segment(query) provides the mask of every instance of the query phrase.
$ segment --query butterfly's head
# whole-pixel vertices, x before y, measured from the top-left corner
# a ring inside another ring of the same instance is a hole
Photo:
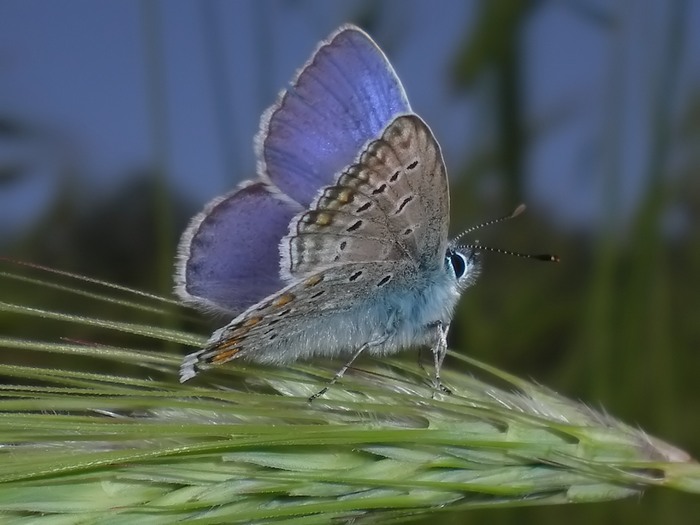
[[[461,288],[469,286],[477,276],[479,271],[479,260],[477,251],[475,247],[470,246],[450,245],[447,249],[445,256],[445,268],[449,275],[453,277]]]
[[[478,257],[479,253],[484,251],[538,260],[553,262],[558,262],[560,257],[550,254],[530,254],[501,249],[482,245],[476,241],[470,244],[458,244],[459,239],[467,234],[479,229],[517,217],[525,210],[525,206],[521,203],[511,214],[487,221],[467,229],[449,242],[445,257],[445,266],[448,273],[456,279],[459,287],[463,289],[471,284],[478,275],[480,267]]]

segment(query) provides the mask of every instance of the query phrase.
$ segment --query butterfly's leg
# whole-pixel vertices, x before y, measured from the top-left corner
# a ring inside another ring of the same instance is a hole
[[[442,321],[437,321],[434,325],[436,332],[436,341],[432,349],[434,360],[435,371],[434,384],[435,391],[440,391],[448,394],[452,392],[447,387],[442,384],[440,376],[440,371],[446,355],[447,349],[447,335],[449,328],[449,324],[445,325]]]
[[[376,340],[365,344],[364,344],[357,350],[343,367],[339,370],[325,387],[315,394],[309,397],[309,402],[325,394],[331,386],[337,382],[352,365],[355,360],[360,356],[360,354],[369,348],[375,346],[381,346],[388,338],[388,334]]]
[[[311,402],[315,399],[323,395],[327,392],[329,388],[339,380],[358,357],[364,351],[371,345],[367,343],[359,348],[352,356],[348,362],[339,370],[329,382],[326,386],[316,393],[309,397],[308,401]]]

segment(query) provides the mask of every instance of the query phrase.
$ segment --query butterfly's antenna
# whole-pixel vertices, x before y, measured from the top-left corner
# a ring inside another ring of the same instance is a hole
[[[550,262],[559,262],[559,256],[550,254],[531,254],[502,249],[482,245],[478,243],[470,243],[472,244],[461,245],[465,248],[480,251],[486,251],[494,253]],[[486,221],[471,227],[465,230],[456,237],[452,242],[456,243],[461,237],[479,229],[509,220],[518,216],[524,212],[526,208],[525,204],[520,204],[508,215]]]
[[[515,218],[524,212],[526,208],[525,204],[520,204],[508,215],[489,220],[468,228],[459,234],[459,235],[452,241],[456,243],[459,239],[468,234],[474,231]]]
[[[479,251],[486,251],[500,254],[532,259],[549,262],[560,262],[559,256],[551,254],[531,254],[496,248],[482,245],[478,243],[462,245],[462,247]]]

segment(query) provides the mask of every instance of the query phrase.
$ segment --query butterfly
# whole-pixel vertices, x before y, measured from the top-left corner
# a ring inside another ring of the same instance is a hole
[[[477,277],[480,266],[476,247],[449,242],[449,187],[441,149],[429,127],[411,109],[403,87],[383,52],[363,30],[347,24],[322,42],[291,85],[264,114],[257,139],[258,178],[211,202],[193,219],[181,239],[176,266],[176,292],[183,301],[201,309],[227,314],[233,321],[214,332],[205,347],[187,356],[182,363],[180,381],[192,378],[201,370],[237,359],[278,366],[316,357],[343,357],[348,361],[329,384],[337,381],[360,354],[384,357],[412,347],[431,348],[435,367],[434,386],[441,388],[440,371],[447,349],[446,336],[460,295]]]

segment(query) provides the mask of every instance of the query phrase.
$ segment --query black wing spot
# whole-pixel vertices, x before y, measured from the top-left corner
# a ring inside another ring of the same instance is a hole
[[[349,278],[349,280],[354,282],[355,281],[361,276],[363,272],[361,271],[357,271],[356,273],[352,274]]]
[[[270,342],[271,341],[272,341],[278,337],[278,334],[274,333],[268,338]]]
[[[391,181],[389,182],[395,182],[398,178],[400,174],[400,170],[397,170],[392,176],[389,180]]]
[[[390,281],[392,277],[391,275],[388,275],[383,278],[377,283],[377,286],[382,286],[389,282]]]
[[[412,196],[408,196],[410,197],[405,198],[400,205],[395,213],[396,214],[400,213],[407,204],[412,201],[414,197]]]
[[[413,233],[414,230],[411,228],[406,228],[403,233],[406,237],[407,236]]]
[[[312,299],[318,298],[319,297],[325,293],[325,290],[320,290],[311,296]]]
[[[358,220],[354,223],[349,227],[348,227],[346,231],[351,232],[357,230],[363,223],[363,221],[362,220]]]
[[[407,168],[408,170],[412,170],[415,169],[418,164],[418,160],[415,160],[415,161],[408,165]]]
[[[359,207],[356,211],[358,213],[364,212],[364,211],[368,210],[371,206],[371,202],[366,202],[366,203]]]
[[[346,249],[347,245],[347,241],[342,241],[339,246],[339,248],[341,251]]]
[[[383,193],[386,189],[387,186],[386,183],[384,183],[379,186],[379,187],[372,191],[372,194],[375,195]]]

